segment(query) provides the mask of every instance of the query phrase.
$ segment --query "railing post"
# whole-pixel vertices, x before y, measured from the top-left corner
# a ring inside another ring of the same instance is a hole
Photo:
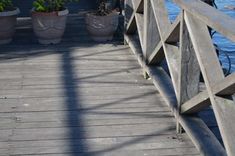
[[[186,26],[184,19],[185,12],[183,10],[182,13],[180,28],[180,64],[179,73],[180,73],[178,81],[178,93],[177,97],[179,114],[181,111],[181,105],[191,98],[199,93],[200,69],[196,56],[195,51],[192,44],[187,27]],[[180,133],[182,132],[182,129],[179,123],[177,123],[177,132]]]
[[[178,93],[177,97],[179,114],[181,111],[181,105],[199,93],[200,70],[200,69],[195,53],[189,34],[184,20],[184,11],[182,11],[183,12],[182,14],[180,28],[180,62],[181,68],[180,66],[179,71],[180,75],[178,81]],[[177,120],[177,133],[182,133],[183,129],[179,122]],[[212,6],[213,6],[213,1],[211,0],[201,0],[204,2]]]
[[[150,12],[149,7],[149,5],[150,1],[148,0],[144,0],[144,26],[143,39],[144,43],[143,41],[143,51],[145,59],[147,58],[147,54],[146,56],[147,50],[147,46],[148,42],[147,44],[148,31],[149,15],[149,10]]]

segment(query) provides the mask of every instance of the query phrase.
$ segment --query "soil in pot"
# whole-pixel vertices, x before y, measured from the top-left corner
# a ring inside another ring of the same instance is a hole
[[[10,11],[0,12],[0,44],[7,44],[11,42],[13,37],[15,33],[16,21],[17,16],[20,12],[18,8],[15,9]]]
[[[44,44],[56,44],[60,43],[66,27],[67,16],[69,12],[68,11],[66,8],[65,10],[56,12],[49,12],[51,13],[44,12],[40,12],[32,11],[32,20],[33,28],[34,32],[38,39],[39,43]]]

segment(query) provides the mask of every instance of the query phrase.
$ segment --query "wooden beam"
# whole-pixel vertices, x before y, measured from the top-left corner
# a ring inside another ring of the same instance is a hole
[[[226,154],[225,150],[224,149],[215,136],[209,129],[201,119],[197,117],[193,117],[182,115],[179,116],[179,121],[189,136],[193,141],[193,142],[202,155],[225,156]],[[126,41],[127,41],[132,51],[135,55],[136,56],[138,61],[144,70],[148,72],[149,75],[153,81],[154,84],[159,91],[166,103],[170,108],[175,116],[178,114],[177,103],[177,102],[171,80],[168,75],[161,67],[157,67],[147,66],[143,57],[140,45],[136,44],[135,40],[131,35],[127,35],[125,34],[124,36]]]
[[[177,17],[174,22],[173,22],[169,28],[169,29],[166,33],[164,37],[163,35],[163,41],[170,44],[173,43],[175,43],[179,41],[180,35],[180,24],[182,15],[182,11]]]
[[[151,3],[155,17],[156,21],[157,21],[158,29],[160,33],[161,38],[163,38],[163,37],[167,31],[168,31],[171,24],[169,20],[167,11],[165,5],[165,1],[161,0],[150,0],[151,2]]]
[[[143,24],[144,19],[144,15],[139,13],[136,13],[135,15],[137,26],[138,30],[137,28],[138,32],[139,38],[140,39],[141,47],[144,48],[144,42],[143,38],[144,28],[144,22]]]
[[[140,13],[143,14],[144,12],[144,0],[141,0],[137,9],[136,8],[136,13]],[[136,1],[137,0],[135,0],[135,1]],[[143,21],[142,20],[142,22],[143,22]]]
[[[226,95],[231,95],[235,93],[235,73],[232,73],[232,74],[228,76],[223,80],[221,81],[216,85],[212,87],[212,90],[214,94],[223,96]]]
[[[147,63],[152,65],[153,64],[157,64],[161,63],[161,62],[164,58],[165,57],[163,47],[162,42],[159,42],[154,50],[148,58],[147,61]]]
[[[230,107],[225,107],[226,103],[219,103],[223,101],[223,100],[218,101],[218,100],[213,93],[211,86],[215,85],[225,78],[219,62],[212,42],[208,30],[207,26],[192,15],[188,13],[185,14],[185,19],[194,48],[196,52],[197,57],[205,82],[215,115],[221,134],[228,155],[234,155],[235,151],[235,139],[230,136],[234,136],[235,132],[235,125],[231,123],[235,121],[234,111],[235,113],[235,105],[233,100],[233,105],[230,105]]]
[[[181,106],[181,113],[189,114],[198,112],[203,109],[209,106],[211,103],[209,99],[209,95],[208,95],[207,91],[204,91],[195,96],[193,98],[186,102]],[[214,86],[211,87],[214,95],[222,96],[226,96],[231,95],[235,93],[235,73],[233,73],[218,83]]]
[[[176,20],[174,22],[170,27],[168,31],[165,35],[162,40],[163,40],[163,42],[170,43],[174,43],[178,41],[179,39],[179,30],[180,22],[179,15]],[[158,64],[163,60],[165,56],[164,54],[162,42],[159,43],[158,43],[156,47],[148,58],[147,61],[148,59],[148,64]]]
[[[177,91],[178,85],[177,87],[179,76],[180,60],[180,54],[179,47],[174,45],[164,43],[166,44],[164,44],[165,52],[165,56],[167,60],[167,64],[170,71],[172,81],[173,81],[174,88],[177,95]]]
[[[161,39],[157,24],[152,6],[150,2],[150,0],[147,0],[145,1],[147,10],[145,10],[144,15],[146,16],[145,31],[146,35],[145,48],[144,53],[147,63],[149,63],[149,59],[150,55],[152,56],[153,51],[158,52],[158,45],[161,44]],[[161,51],[161,56],[158,57],[161,57],[157,60],[161,61],[164,57],[164,53],[162,48]]]
[[[197,94],[197,95],[192,98],[181,105],[181,110],[180,110],[182,114],[189,114],[196,113],[205,108],[209,106],[210,105],[211,105],[208,93],[206,92],[208,91],[204,91]]]
[[[143,4],[143,0],[132,0],[133,8],[135,10],[135,14],[140,7],[141,3]]]
[[[127,35],[128,34],[132,34],[136,32],[137,28],[135,17],[135,13],[134,12],[131,16],[131,17],[128,23],[127,22],[126,30]]]
[[[184,10],[190,13],[207,25],[228,38],[232,41],[235,42],[235,30],[234,28],[235,22],[234,18],[231,17],[208,5],[203,2],[202,2],[199,0],[172,0]]]
[[[163,47],[163,48],[166,58],[170,73],[173,84],[176,93],[177,89],[177,76],[175,72],[174,71],[175,66],[168,65],[172,63],[169,61],[173,59],[171,59],[172,57],[176,58],[176,55],[179,55],[179,52],[176,51],[176,48],[173,48],[169,46],[166,46],[164,40],[163,42],[163,38],[168,31],[169,31],[171,24],[168,17],[168,13],[165,6],[165,1],[163,0],[150,0],[152,6],[156,21],[157,21],[158,29],[160,34],[161,40]],[[174,55],[175,56],[170,55],[172,52]],[[177,57],[178,59],[178,56]]]
[[[179,109],[181,109],[185,110],[185,108],[181,106],[181,105],[199,93],[199,88],[200,70],[194,49],[190,38],[189,33],[184,20],[184,13],[183,12],[182,16],[180,30],[180,67],[178,72],[180,73],[179,79],[178,84],[179,82],[178,95],[177,97],[178,101],[179,111],[183,111]],[[196,98],[191,101],[193,101],[192,103],[198,102]],[[188,106],[188,105],[183,104],[184,106]]]
[[[148,30],[149,32],[148,26],[150,22],[151,18],[150,20],[150,2],[149,0],[145,0],[144,3],[144,23],[143,38],[143,51],[144,57],[147,61],[148,54],[149,56],[148,52],[149,54],[148,48],[149,50],[148,45]]]

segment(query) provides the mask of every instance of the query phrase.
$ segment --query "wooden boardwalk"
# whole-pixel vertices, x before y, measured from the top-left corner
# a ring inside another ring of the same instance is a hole
[[[38,44],[34,38],[29,23],[24,21],[20,21],[15,40],[12,44],[0,47],[0,149],[0,155],[39,155],[60,156],[64,155],[69,156],[146,156],[169,155],[200,155],[186,134],[176,135],[176,127],[173,115],[156,90],[151,81],[145,80],[141,75],[142,71],[138,63],[135,58],[130,52],[129,48],[118,41],[105,44],[92,43],[86,33],[80,18],[70,17],[67,31],[62,44],[55,46],[43,46]]]

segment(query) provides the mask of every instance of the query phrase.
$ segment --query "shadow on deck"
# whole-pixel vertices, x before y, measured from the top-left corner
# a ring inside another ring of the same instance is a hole
[[[19,24],[14,42],[9,45],[2,46],[0,50],[0,99],[1,103],[0,108],[0,155],[54,155],[58,156],[63,155],[76,156],[80,155],[99,156],[140,156],[147,155],[151,156],[162,155],[198,155],[199,153],[194,146],[186,134],[180,135],[176,135],[174,118],[169,109],[164,103],[162,99],[151,82],[146,80],[140,76],[141,70],[135,58],[129,52],[129,48],[123,45],[121,36],[117,36],[114,42],[103,44],[98,44],[91,41],[85,30],[82,18],[74,17],[70,17],[67,30],[64,39],[60,45],[55,45],[45,46],[39,45],[34,37],[28,22],[22,21]]]

